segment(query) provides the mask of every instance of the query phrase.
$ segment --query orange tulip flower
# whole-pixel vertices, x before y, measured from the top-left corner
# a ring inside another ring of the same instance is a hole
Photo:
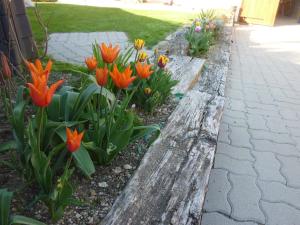
[[[143,79],[143,78],[145,79],[149,77],[154,71],[152,71],[150,70],[152,66],[150,63],[150,65],[148,64],[143,64],[139,62],[138,61],[135,66],[137,73],[138,76]]]
[[[110,71],[110,76],[111,76],[114,83],[119,89],[126,89],[136,78],[135,76],[131,77],[132,71],[129,66],[123,71],[125,72],[120,72],[115,64],[111,73]]]
[[[67,126],[66,131],[67,138],[66,143],[68,151],[70,151],[72,153],[76,151],[80,148],[82,137],[83,139],[84,132],[78,133],[76,129],[72,132]]]
[[[102,43],[100,46],[101,54],[104,62],[109,63],[113,63],[118,56],[118,55],[120,51],[120,49],[118,45],[117,45],[114,47],[112,47],[112,44],[108,44],[110,45],[108,46],[107,47],[105,43]]]
[[[33,73],[32,76],[33,83],[27,83],[28,86],[30,90],[30,95],[34,104],[37,106],[41,107],[45,107],[49,105],[56,90],[64,81],[60,80],[53,84],[48,89],[47,82],[47,76],[48,72],[46,70],[44,73],[45,75],[38,76],[37,74]]]
[[[26,64],[28,68],[31,73],[31,75],[35,74],[39,77],[43,76],[45,75],[48,81],[48,79],[49,75],[51,71],[52,66],[52,62],[50,59],[48,62],[44,70],[41,61],[38,59],[36,59],[34,64],[32,63],[27,61]]]
[[[105,86],[107,84],[108,76],[108,70],[105,66],[104,68],[97,68],[96,71],[96,78],[98,85],[103,86]]]
[[[89,70],[92,71],[96,69],[98,63],[97,62],[96,58],[93,56],[88,58],[87,59],[86,57],[85,62]]]
[[[1,52],[1,60],[2,72],[4,76],[4,77],[10,79],[12,75],[12,74],[9,64],[8,60],[5,54]]]

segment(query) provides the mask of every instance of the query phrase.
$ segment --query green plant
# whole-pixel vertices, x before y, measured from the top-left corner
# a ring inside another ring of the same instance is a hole
[[[201,10],[201,11],[198,16],[193,22],[191,26],[188,30],[185,35],[185,37],[189,44],[189,54],[192,56],[198,56],[198,57],[206,53],[209,49],[209,48],[214,42],[218,37],[221,30],[223,26],[223,22],[221,19],[217,19],[215,10]]]
[[[208,22],[213,20],[216,19],[216,11],[213,9],[204,10],[202,9],[198,15],[198,19],[199,18],[201,22],[207,21]]]
[[[33,225],[46,225],[43,223],[38,221],[24,216],[16,215],[11,215],[10,212],[10,208],[11,202],[13,195],[13,193],[8,191],[5,189],[0,189],[0,225],[10,225],[14,224]]]
[[[147,79],[143,80],[143,81],[133,96],[132,101],[132,103],[134,103],[139,107],[146,111],[151,112],[153,112],[154,109],[163,104],[166,100],[171,94],[172,87],[173,87],[179,82],[177,81],[172,79],[171,75],[167,70],[161,69],[158,67],[156,67],[155,72]]]
[[[209,31],[199,32],[194,32],[193,27],[189,29],[193,30],[192,31],[186,37],[189,43],[189,54],[192,56],[198,56],[198,57],[206,53],[213,42],[213,32]]]
[[[45,70],[42,67],[41,63],[38,59],[35,65],[31,63],[26,63],[32,75],[32,83],[28,83],[30,99],[26,88],[20,85],[15,104],[12,111],[12,115],[8,118],[11,123],[13,128],[14,140],[2,145],[2,151],[12,148],[16,149],[17,160],[16,169],[22,173],[25,179],[29,182],[33,182],[39,189],[39,194],[35,197],[35,201],[41,200],[48,206],[51,216],[54,221],[58,220],[63,214],[64,209],[68,204],[80,203],[72,197],[73,190],[69,180],[73,172],[70,168],[71,160],[74,159],[76,165],[86,176],[90,176],[95,170],[93,163],[86,149],[82,146],[75,151],[70,153],[66,147],[66,127],[79,126],[83,121],[67,121],[69,120],[55,121],[51,120],[54,112],[49,106],[53,99],[54,91],[64,82],[61,80],[52,85],[48,88],[47,83],[51,68],[52,63],[49,61]],[[73,112],[67,112],[75,118],[81,109],[85,96],[80,96]],[[25,113],[28,107],[35,115],[27,117]],[[34,106],[29,105],[29,99],[33,102]],[[69,98],[64,99],[69,101]]]

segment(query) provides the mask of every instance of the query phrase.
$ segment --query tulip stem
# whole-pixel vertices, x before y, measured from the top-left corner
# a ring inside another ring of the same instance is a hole
[[[37,133],[38,131],[37,140],[37,145],[39,150],[41,150],[42,140],[42,139],[44,135],[45,121],[45,117],[44,119],[45,115],[44,116],[45,112],[45,108],[44,107],[40,107],[38,108],[37,117]]]
[[[138,89],[142,82],[142,79],[140,79],[138,83],[134,89],[129,96],[130,97],[126,96],[126,98],[124,102],[123,108],[121,109],[125,110],[127,107],[133,96]]]
[[[134,62],[136,62],[138,57],[138,50],[136,50],[135,58]]]
[[[109,143],[110,136],[111,130],[111,124],[114,114],[115,109],[117,104],[117,102],[119,98],[121,93],[121,89],[119,89],[117,93],[117,95],[114,103],[109,116],[108,125],[108,129],[107,127],[108,131],[107,140],[107,146]]]

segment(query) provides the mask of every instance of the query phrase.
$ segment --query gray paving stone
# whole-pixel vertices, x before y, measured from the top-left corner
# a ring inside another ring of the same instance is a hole
[[[234,110],[226,109],[228,110],[225,110],[223,115],[226,116],[235,118],[246,119],[246,117],[245,112]]]
[[[245,113],[246,109],[246,106],[244,102],[240,100],[232,99],[230,99],[230,108],[231,110],[244,111]]]
[[[229,178],[232,184],[233,188],[230,193],[229,197],[232,207],[232,212],[231,216],[236,219],[241,220],[253,221],[257,223],[263,224],[265,223],[265,219],[264,215],[259,206],[259,202],[261,197],[260,191],[256,185],[256,178],[254,177],[242,175],[237,175],[229,174]]]
[[[239,118],[230,117],[226,115],[223,115],[222,120],[222,122],[224,122],[233,126],[238,126],[247,128],[248,126],[248,125],[245,119]]]
[[[228,172],[224,170],[218,169],[213,169],[211,172],[210,178],[208,186],[208,191],[205,198],[204,206],[204,210],[209,212],[213,212],[216,211],[224,213],[230,215],[231,211],[231,208],[227,200],[227,196],[231,188],[231,186],[227,178],[227,176]]]
[[[112,43],[113,45],[118,44],[123,51],[129,44],[130,44],[127,37],[125,33],[121,32],[96,32],[88,33],[76,32],[71,33],[54,33],[50,34],[49,49],[48,54],[52,56],[56,60],[68,62],[78,64],[84,64],[84,58],[89,57],[92,53],[92,46],[95,42],[100,43],[104,42],[107,44]]]
[[[262,115],[267,117],[276,118],[281,118],[281,116],[279,112],[280,111],[267,111],[262,109],[252,108],[247,108],[247,112],[250,114],[255,114]]]
[[[246,101],[247,108],[253,108],[262,109],[268,111],[277,111],[278,109],[279,108],[275,105],[269,104],[263,104],[261,103],[248,101],[247,103]]]
[[[240,222],[236,221],[231,218],[230,218],[218,213],[204,213],[202,217],[202,220],[201,225],[257,225],[257,223],[251,222]]]
[[[285,120],[285,123],[288,128],[292,127],[293,128],[300,128],[300,121],[296,120]]]
[[[284,109],[280,109],[280,113],[283,118],[289,120],[299,120],[299,117],[297,112],[292,110]]]
[[[251,154],[249,149],[240,147],[233,146],[229,144],[221,143],[219,142],[217,145],[217,153],[219,154],[223,154],[228,156],[234,159],[240,160],[244,160],[253,161],[255,160]]]
[[[227,143],[230,144],[229,133],[229,128],[228,124],[224,123],[221,123],[218,136],[218,141],[221,142]]]
[[[215,157],[215,161],[214,168],[217,169],[225,169],[233,173],[237,174],[241,174],[253,176],[256,176],[256,174],[253,168],[252,162],[244,160],[239,160],[231,158],[229,156],[222,154],[217,154]]]
[[[289,133],[289,132],[285,123],[284,120],[275,119],[267,118],[267,126],[272,132],[279,133]]]
[[[255,156],[256,160],[254,164],[255,169],[258,173],[258,177],[260,180],[275,181],[281,182],[284,183],[286,182],[285,178],[281,175],[280,170],[280,162],[276,159],[274,154],[270,152],[257,152],[253,151],[252,154]]]
[[[290,131],[291,135],[296,137],[300,137],[300,129],[298,128],[292,128],[292,127],[287,129]]]
[[[253,129],[264,130],[268,130],[267,126],[266,125],[266,121],[262,115],[251,114],[253,115],[248,115],[247,117],[247,121],[249,128]]]
[[[285,134],[280,134],[272,132],[261,130],[256,130],[250,129],[248,130],[251,135],[252,138],[254,139],[263,140],[267,140],[278,143],[282,143],[295,144],[295,141],[289,136],[291,135]]]
[[[262,201],[262,207],[264,211],[267,215],[267,221],[266,225],[299,225],[300,217],[300,211],[288,205],[280,203],[271,203]]]
[[[282,173],[285,177],[287,181],[287,185],[300,188],[300,158],[294,157],[290,157],[282,156],[278,155],[277,157],[279,161],[280,161],[282,165],[282,170],[281,168]]]
[[[252,148],[252,145],[250,143],[250,136],[247,130],[247,128],[240,127],[230,126],[230,136],[231,144],[235,146],[244,147]]]
[[[296,156],[296,157],[300,156],[299,152],[295,146],[291,144],[285,144],[275,143],[268,140],[256,140],[252,139],[251,142],[253,143],[254,147],[255,150],[260,151],[264,151],[276,153],[281,155],[290,156]]]
[[[288,204],[298,209],[300,214],[300,189],[292,188],[280,183],[276,182],[274,182],[258,181],[258,185],[260,188],[263,194],[262,195],[262,200],[264,200],[270,202],[279,202],[283,203]]]

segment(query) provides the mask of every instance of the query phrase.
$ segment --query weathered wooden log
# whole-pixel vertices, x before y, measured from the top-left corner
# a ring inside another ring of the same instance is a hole
[[[200,224],[201,212],[209,176],[213,161],[216,147],[216,136],[222,113],[224,104],[224,99],[219,97],[214,97],[206,93],[192,90],[188,92],[171,115],[166,126],[163,130],[158,140],[149,148],[136,172],[114,204],[111,210],[101,223],[103,225],[154,225],[158,224],[189,225]]]
[[[169,57],[170,61],[167,65],[167,69],[172,73],[172,78],[179,81],[179,83],[173,88],[172,92],[173,94],[180,93],[185,93],[189,90],[193,88],[193,87],[199,80],[201,73],[205,60],[203,59],[198,58],[194,58],[187,56],[180,56],[172,55],[170,56]]]

